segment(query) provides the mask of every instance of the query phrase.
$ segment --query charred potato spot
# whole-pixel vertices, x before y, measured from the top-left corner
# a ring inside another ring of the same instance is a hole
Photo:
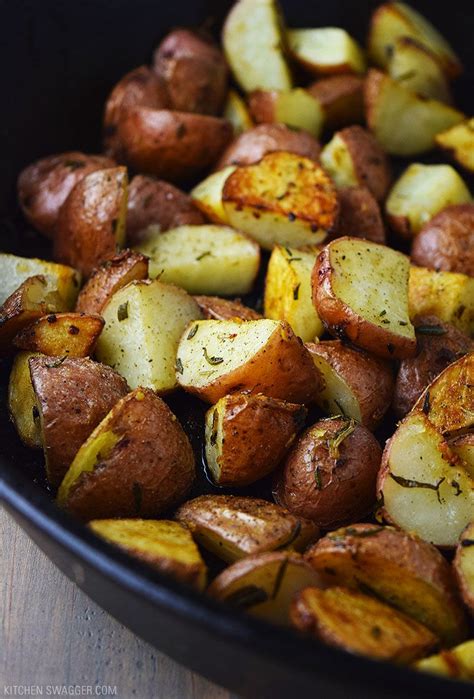
[[[60,313],[42,317],[18,333],[13,341],[14,345],[21,349],[53,356],[66,356],[85,357],[91,355],[104,324],[103,319],[97,316],[74,313]]]

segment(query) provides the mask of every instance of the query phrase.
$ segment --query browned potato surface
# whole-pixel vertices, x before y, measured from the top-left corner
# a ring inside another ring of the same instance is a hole
[[[281,124],[261,124],[244,132],[232,141],[222,154],[216,166],[217,171],[231,165],[249,165],[259,161],[268,153],[278,151],[290,152],[317,161],[319,157],[321,148],[317,140],[305,131],[291,129]]]
[[[340,211],[335,233],[331,237],[339,237],[348,236],[366,239],[378,243],[385,244],[386,240],[385,229],[379,205],[369,190],[362,186],[341,187],[338,192]]]
[[[312,520],[321,528],[333,528],[343,523],[354,521],[366,515],[374,505],[376,480],[382,453],[380,446],[374,436],[364,427],[347,418],[337,417],[321,420],[306,430],[293,447],[276,482],[274,494],[275,500],[295,514]]]
[[[137,388],[117,403],[81,447],[65,476],[58,491],[58,504],[82,520],[98,518],[141,516],[145,518],[154,517],[184,499],[195,478],[194,455],[188,439],[175,416],[167,406],[151,389]]]
[[[298,629],[309,633],[329,644],[355,654],[366,655],[373,658],[401,663],[409,663],[427,654],[437,643],[437,637],[426,628],[417,622],[376,599],[360,592],[342,587],[332,587],[325,590],[314,588],[308,588],[297,594],[291,606],[291,620]]]
[[[303,426],[307,412],[303,406],[267,397],[263,395],[232,394],[222,398],[206,413],[205,450],[207,465],[215,483],[224,486],[246,486],[264,477],[273,471],[285,456],[296,436]]]
[[[205,319],[220,320],[229,320],[237,318],[244,320],[257,320],[262,318],[262,315],[253,309],[246,306],[238,300],[229,300],[211,296],[198,295],[194,297]]]
[[[94,270],[79,294],[76,305],[76,312],[95,314],[100,314],[102,310],[114,293],[133,281],[147,279],[148,275],[148,258],[138,252],[129,250],[124,250],[107,260]]]
[[[104,325],[102,317],[77,313],[52,313],[39,319],[19,332],[15,337],[13,343],[18,348],[51,356],[63,356],[86,357],[92,354],[99,335]]]
[[[91,172],[114,166],[114,161],[107,157],[100,155],[91,155],[76,151],[70,151],[65,153],[49,156],[36,161],[25,168],[19,175],[17,185],[19,202],[25,216],[34,228],[49,237],[53,237],[59,211],[69,194],[77,183]]]
[[[354,524],[328,534],[308,550],[305,556],[327,585],[340,585],[368,593],[389,604],[425,626],[442,639],[443,643],[452,644],[460,641],[466,635],[466,620],[457,592],[454,578],[450,565],[434,546],[409,533],[390,527],[371,524]]]
[[[430,673],[462,680],[474,681],[474,640],[470,640],[448,650],[444,648],[439,654],[433,655],[418,661],[415,665],[416,669]]]
[[[363,79],[359,76],[348,74],[330,76],[312,83],[307,89],[310,94],[317,99],[323,110],[325,117],[325,125],[331,129],[337,129],[362,122],[364,117],[363,88]]]
[[[417,338],[418,351],[416,357],[404,359],[401,361],[396,381],[393,402],[393,407],[398,418],[404,417],[411,410],[421,394],[430,383],[450,364],[466,353],[474,349],[474,342],[464,333],[450,324],[442,321],[435,316],[417,316],[413,321]]]
[[[59,484],[70,465],[78,449],[118,400],[127,393],[128,388],[125,380],[110,368],[86,358],[33,356],[29,361],[31,377],[38,407],[48,481],[54,487]]]
[[[218,115],[222,109],[226,95],[228,76],[228,69],[222,52],[211,41],[188,29],[175,29],[163,39],[153,56],[153,70],[164,79],[168,90],[171,105],[171,109],[184,112],[192,112],[200,114]]]
[[[474,614],[474,521],[463,531],[458,544],[453,564],[460,591],[464,602],[472,614]]]
[[[411,258],[414,263],[422,267],[438,270],[462,273],[474,278],[474,204],[467,203],[447,207],[425,224],[414,240],[411,252]]]

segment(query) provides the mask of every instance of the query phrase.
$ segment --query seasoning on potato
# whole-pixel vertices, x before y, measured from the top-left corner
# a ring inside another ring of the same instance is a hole
[[[18,348],[53,356],[65,356],[86,357],[92,354],[99,335],[104,325],[103,319],[98,316],[79,313],[50,313],[49,315],[43,316],[30,325],[23,329],[14,337],[13,344]]]

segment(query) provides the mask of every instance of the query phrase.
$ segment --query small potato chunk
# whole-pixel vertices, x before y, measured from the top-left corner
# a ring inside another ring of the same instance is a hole
[[[226,180],[223,191],[223,204],[230,225],[250,235],[263,247],[271,250],[275,244],[298,247],[319,244],[336,225],[339,207],[336,190],[330,178],[318,164],[306,158],[285,151],[266,154],[261,161],[253,165],[238,167]]]
[[[73,310],[78,293],[82,276],[74,268],[52,262],[33,258],[25,258],[0,252],[0,304],[4,303],[7,298],[12,294],[30,277],[38,275],[44,276],[51,286],[57,290],[62,304],[56,310],[60,311]]]
[[[382,452],[376,438],[364,427],[347,418],[336,417],[321,420],[305,431],[292,449],[277,480],[274,493],[275,500],[295,514],[310,519],[323,529],[329,529],[365,516],[375,503],[375,485]]]
[[[360,126],[355,125],[346,128],[336,133],[331,140],[323,149],[321,153],[321,163],[338,187],[366,186],[376,199],[381,202],[385,197],[391,184],[391,170],[388,158],[370,133]]]
[[[471,201],[471,196],[468,188],[457,172],[450,165],[425,165],[413,162],[402,174],[392,188],[386,201],[385,208],[388,221],[393,230],[406,238],[412,238],[418,234],[424,225],[439,212],[453,204],[463,204]]]
[[[319,103],[323,110],[325,127],[331,129],[337,129],[362,122],[364,118],[363,87],[364,83],[361,77],[349,74],[328,76],[313,83],[306,89]]]
[[[228,69],[220,49],[210,41],[197,33],[186,29],[174,29],[163,39],[153,56],[153,70],[164,79],[170,99],[171,109],[184,112],[215,115],[221,112],[227,91]]]
[[[18,348],[51,356],[63,356],[86,357],[92,354],[99,335],[104,325],[102,317],[77,313],[52,313],[38,319],[32,324],[20,331],[15,337],[13,343]]]
[[[379,497],[383,498],[383,515],[386,520],[405,530],[416,534],[423,539],[441,547],[454,547],[463,529],[471,522],[474,503],[474,482],[458,456],[452,451],[443,437],[423,412],[414,409],[400,424],[394,435],[386,444],[377,486]]]
[[[201,590],[205,589],[207,574],[206,566],[188,529],[176,522],[166,520],[122,519],[96,519],[89,522],[88,526],[96,534],[110,543],[120,547],[132,556],[160,571]]]
[[[336,27],[325,27],[313,29],[294,29],[287,31],[286,36],[288,43],[289,49],[294,59],[314,75],[340,73],[364,73],[366,69],[366,62],[363,50],[357,43],[344,29]]]
[[[200,226],[182,226],[163,233],[157,230],[137,249],[150,258],[150,278],[158,277],[161,281],[179,286],[190,293],[228,295],[246,294],[251,290],[258,272],[260,261],[260,251],[257,244],[241,233],[227,226],[209,225]]]
[[[437,100],[429,99],[412,92],[401,83],[378,70],[370,69],[366,78],[365,89],[366,117],[368,126],[384,150],[389,154],[404,157],[414,156],[430,150],[435,146],[435,138],[437,134],[463,121],[465,117],[461,112]]]
[[[60,262],[74,266],[86,277],[90,276],[95,267],[106,258],[113,256],[118,248],[122,247],[125,241],[125,223],[127,204],[127,172],[124,167],[95,171],[82,179],[73,189],[60,211],[54,241],[54,257]]]
[[[253,122],[245,102],[236,91],[231,89],[228,93],[223,116],[232,124],[234,131],[234,135],[237,136],[250,129],[254,126]]]
[[[94,171],[114,166],[114,161],[104,156],[98,155],[90,155],[75,151],[64,153],[43,158],[29,165],[20,173],[17,184],[19,204],[26,218],[33,227],[48,237],[53,237],[60,208],[76,184],[87,175]]]
[[[257,3],[252,0],[239,0],[232,8],[228,15],[223,29],[222,40],[226,59],[238,84],[244,91],[249,92],[255,89],[266,89],[289,90],[292,85],[291,74],[284,55],[285,39],[282,24],[282,19],[279,8],[275,0],[261,0]]]
[[[307,551],[305,558],[328,586],[339,585],[371,594],[427,627],[445,643],[451,645],[465,638],[467,629],[465,615],[459,600],[451,567],[435,547],[412,534],[389,527],[370,524],[355,524],[328,534]]]
[[[266,476],[276,468],[285,456],[298,433],[304,425],[307,412],[303,406],[260,395],[233,394],[222,398],[206,413],[205,434],[205,452],[207,465],[213,480],[217,485],[241,487],[248,485]]]
[[[123,376],[131,387],[146,386],[160,392],[168,392],[176,387],[175,367],[176,353],[180,337],[190,321],[202,317],[198,305],[183,289],[163,283],[156,279],[133,282],[115,293],[102,311],[106,324],[99,338],[96,352],[98,360],[111,366]]]
[[[184,192],[167,182],[143,175],[137,175],[131,180],[128,190],[128,203],[126,223],[126,237],[129,245],[137,245],[147,238],[147,230],[150,225],[160,226],[160,230],[165,231],[183,225],[197,225],[205,223],[204,218],[189,196]]]
[[[435,139],[438,146],[446,152],[458,163],[468,171],[474,172],[474,118],[464,122],[438,134]]]
[[[100,314],[103,308],[109,300],[117,291],[133,281],[146,279],[148,275],[148,259],[140,253],[130,250],[124,250],[108,259],[93,271],[90,277],[79,293],[76,305],[76,312],[92,314]]]
[[[462,533],[457,546],[456,553],[453,564],[460,591],[464,602],[472,614],[474,614],[474,523],[470,523]]]
[[[289,615],[291,602],[295,594],[306,587],[319,585],[319,577],[298,553],[280,551],[251,555],[234,563],[216,577],[208,589],[208,593],[213,597],[226,603],[235,608],[280,625],[290,625]]]
[[[228,218],[223,205],[222,196],[224,185],[227,179],[235,170],[236,166],[230,165],[209,175],[206,179],[199,183],[191,192],[191,196],[196,206],[200,209],[207,219],[217,224],[229,224]]]
[[[200,309],[204,319],[219,320],[229,320],[233,319],[248,320],[255,320],[262,319],[262,315],[253,309],[244,305],[238,300],[233,301],[216,297],[199,295],[194,297]]]
[[[338,189],[338,195],[340,207],[340,213],[336,230],[331,236],[335,238],[347,236],[365,239],[377,243],[385,244],[386,240],[385,229],[379,205],[371,193],[366,187],[352,186]]]
[[[462,66],[458,57],[445,39],[433,25],[414,8],[403,2],[389,2],[379,6],[372,16],[368,43],[369,47],[369,56],[374,62],[382,67],[386,67],[392,53],[394,44],[399,37],[409,37],[416,40],[436,57],[448,77],[455,77],[462,72]]]
[[[418,661],[415,665],[416,669],[421,671],[462,680],[474,681],[474,640],[469,640],[462,644],[448,650],[444,649],[439,654],[428,657]]]
[[[49,357],[38,355],[29,359],[30,372],[37,407],[48,480],[53,487],[58,486],[79,448],[109,411],[127,392],[128,388],[125,380],[110,368],[86,358]]]
[[[448,80],[437,59],[426,47],[417,40],[408,36],[400,36],[394,41],[393,50],[388,59],[387,73],[415,94],[450,104],[452,100]]]
[[[448,365],[430,384],[419,398],[414,408],[423,411],[430,421],[438,430],[443,435],[450,437],[474,428],[474,352],[470,352],[453,363]]]
[[[417,622],[376,599],[360,592],[342,587],[334,587],[324,590],[309,587],[297,594],[291,606],[291,622],[301,631],[308,632],[328,644],[354,654],[400,663],[409,663],[427,654],[437,643],[437,638],[428,629]]]
[[[230,564],[247,556],[281,549],[304,550],[308,544],[314,542],[320,533],[314,522],[296,517],[280,506],[258,498],[226,495],[202,495],[182,505],[175,516],[188,527],[199,544]]]
[[[320,146],[317,140],[309,134],[303,131],[293,130],[282,124],[261,124],[236,137],[222,154],[216,166],[216,171],[230,165],[236,165],[240,166],[253,164],[259,161],[268,153],[278,151],[285,151],[317,161],[321,150]]]
[[[411,318],[421,315],[435,315],[443,321],[451,324],[469,335],[474,335],[474,279],[464,274],[450,272],[436,271],[411,265],[409,277],[409,313]]]
[[[256,90],[249,95],[249,107],[251,115],[256,123],[282,123],[291,128],[301,129],[318,138],[322,130],[324,119],[324,114],[321,106],[317,99],[306,90],[301,88],[296,88],[289,91],[274,91]]]
[[[173,506],[186,497],[195,477],[194,456],[188,438],[174,415],[167,406],[151,389],[137,388],[117,403],[83,444],[77,453],[59,488],[57,501],[60,506],[82,520],[116,517],[136,517],[152,518]]]
[[[267,318],[287,321],[297,336],[304,341],[311,341],[323,334],[324,328],[312,301],[311,276],[319,249],[310,252],[276,245],[273,249],[268,266],[265,284],[264,305],[264,313]]]
[[[316,403],[327,415],[342,415],[353,419],[372,430],[376,428],[389,408],[394,390],[394,382],[391,367],[383,360],[346,346],[338,340],[309,343],[306,346],[313,358],[315,364],[323,378],[324,387],[315,397]]]
[[[238,391],[251,394],[262,393],[266,396],[303,404],[312,400],[319,385],[319,376],[308,352],[286,322],[262,319],[253,321],[225,321],[209,320],[197,321],[189,325],[182,337],[178,347],[176,365],[178,384],[187,391],[195,394],[203,400],[213,404],[225,395]]]
[[[412,356],[416,353],[416,338],[408,313],[408,288],[409,262],[406,256],[385,246],[354,238],[345,237],[337,239],[327,245],[319,255],[312,275],[313,301],[320,318],[331,333],[383,358],[402,358]]]
[[[15,357],[10,374],[8,390],[8,406],[10,417],[22,442],[28,447],[40,449],[42,445],[41,438],[41,432],[39,424],[39,413],[31,380],[28,360],[36,354],[29,352],[19,352]]]
[[[444,209],[424,225],[414,241],[411,252],[411,258],[413,263],[420,266],[438,270],[461,273],[474,278],[474,203],[453,205]]]

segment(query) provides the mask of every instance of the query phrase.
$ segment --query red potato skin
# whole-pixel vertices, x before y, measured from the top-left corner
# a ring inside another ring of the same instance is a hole
[[[474,524],[470,523],[462,533],[457,546],[455,556],[453,562],[453,569],[461,596],[464,603],[473,617],[474,615],[474,590],[470,585],[463,572],[461,558],[465,547],[471,547],[474,539]]]
[[[414,240],[411,253],[412,262],[417,265],[438,271],[447,271],[465,274],[474,278],[474,204],[467,203],[448,207],[444,209],[425,224]]]
[[[203,319],[222,320],[229,320],[237,318],[244,320],[257,320],[262,318],[263,316],[255,310],[244,305],[238,300],[230,300],[217,297],[199,295],[194,297],[203,315]]]
[[[338,129],[351,124],[362,123],[364,119],[364,112],[363,89],[364,82],[363,78],[350,74],[336,75],[321,79],[311,84],[306,90],[318,100],[325,113],[327,126],[333,129]]]
[[[351,156],[356,176],[360,185],[368,188],[378,202],[384,200],[391,186],[392,176],[389,157],[385,153],[372,134],[361,126],[355,125],[343,129],[337,133],[346,145]]]
[[[369,190],[365,187],[347,187],[338,189],[338,193],[340,208],[339,216],[335,234],[330,239],[346,236],[362,238],[381,244],[386,244],[386,233],[379,205]]]
[[[252,119],[256,124],[273,123],[276,121],[275,116],[275,107],[279,92],[275,90],[255,90],[248,96],[248,106]]]
[[[25,280],[5,301],[0,308],[0,356],[7,355],[14,351],[13,341],[17,334],[25,330],[36,321],[51,310],[56,310],[51,308],[44,301],[36,304],[36,308],[27,308],[28,303],[25,299],[28,299],[28,288],[37,282],[44,286],[46,291],[47,284],[44,275],[36,275]]]
[[[76,184],[86,176],[94,171],[115,166],[115,162],[110,158],[100,155],[91,155],[76,151],[70,151],[37,160],[25,168],[19,175],[17,185],[19,203],[23,213],[30,224],[37,230],[49,238],[53,237],[60,209]]]

